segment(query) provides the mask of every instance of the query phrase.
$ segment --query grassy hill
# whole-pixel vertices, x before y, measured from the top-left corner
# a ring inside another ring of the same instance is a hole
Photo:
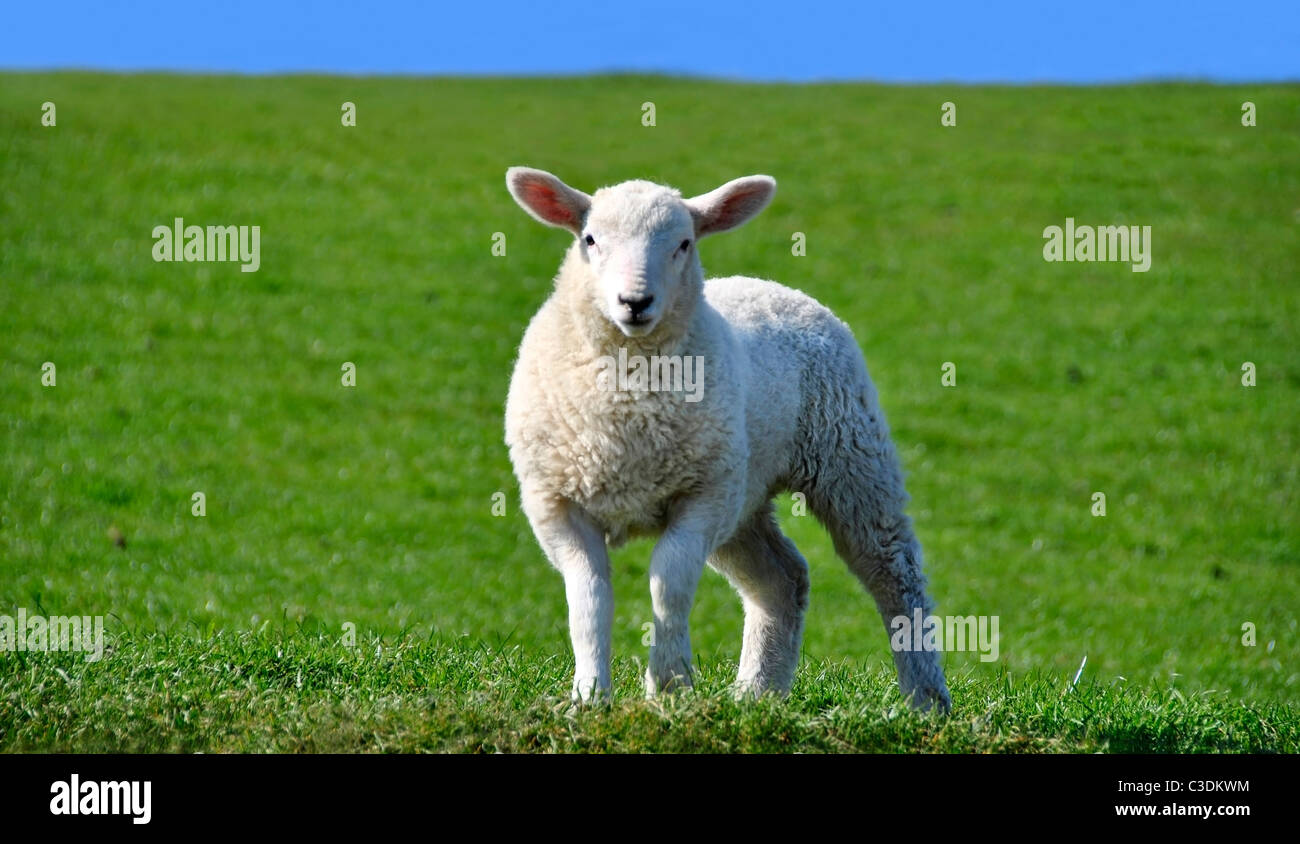
[[[1300,87],[1184,85],[1042,88],[742,85],[632,76],[570,79],[267,78],[1,73],[0,91],[0,613],[106,615],[112,651],[98,664],[67,654],[0,653],[0,749],[125,749],[1300,750],[1300,500]],[[1000,660],[947,653],[956,713],[946,724],[899,713],[881,621],[814,521],[781,502],[782,522],[811,561],[813,586],[802,669],[791,702],[736,708],[725,696],[740,644],[740,604],[721,576],[706,574],[691,621],[704,686],[686,701],[639,702],[650,543],[636,542],[614,553],[619,701],[609,711],[569,712],[564,592],[523,519],[502,436],[502,409],[515,348],[529,318],[547,295],[567,237],[533,223],[507,196],[502,175],[511,163],[545,167],[584,190],[634,177],[664,181],[695,195],[743,173],[770,173],[780,182],[775,204],[745,228],[701,244],[707,272],[770,277],[814,295],[854,327],[900,448],[939,613],[1000,617]],[[260,225],[261,265],[154,262],[152,230],[179,217],[194,225]],[[1044,227],[1077,223],[1152,226],[1153,265],[1044,262]],[[940,126],[941,103],[956,103],[957,126]],[[1258,126],[1241,126],[1244,100],[1256,103]],[[340,125],[343,102],[356,103],[357,126]],[[940,385],[943,363],[956,364],[957,386]],[[343,363],[356,364],[356,387],[341,386]],[[42,126],[42,102],[56,104],[56,126]],[[42,386],[43,363],[57,365],[57,386]],[[193,493],[205,493],[206,516],[191,516]],[[1254,363],[1256,386],[1242,386],[1242,363]],[[1092,515],[1094,492],[1106,494],[1106,516]],[[806,256],[791,254],[794,233],[806,235]]]

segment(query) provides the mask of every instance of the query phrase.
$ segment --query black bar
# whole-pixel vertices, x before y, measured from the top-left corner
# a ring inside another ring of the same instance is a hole
[[[573,834],[585,808],[615,823],[605,830],[649,828],[681,809],[701,823],[737,829],[770,822],[775,811],[812,831],[834,821],[866,829],[893,821],[925,823],[916,832],[951,835],[965,825],[1036,825],[1041,831],[1136,827],[1178,830],[1191,823],[1219,831],[1258,821],[1287,824],[1294,811],[1295,756],[790,756],[786,757],[564,756],[5,755],[0,757],[0,803],[5,819],[48,830],[115,830],[123,832],[337,831],[340,824],[428,824],[432,819],[486,832],[518,827],[534,834]],[[103,782],[124,782],[150,783],[149,823],[136,825],[128,811],[118,815],[52,814],[55,782],[71,784],[74,773],[81,788],[103,795]],[[1188,806],[1244,808],[1246,814],[1186,815]],[[1139,806],[1155,806],[1155,817],[1118,814]]]

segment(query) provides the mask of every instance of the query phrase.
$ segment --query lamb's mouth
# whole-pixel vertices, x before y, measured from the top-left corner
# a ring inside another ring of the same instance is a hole
[[[623,319],[623,318],[616,319],[615,322],[623,333],[628,336],[641,336],[647,333],[652,329],[655,319],[645,314],[640,314]]]

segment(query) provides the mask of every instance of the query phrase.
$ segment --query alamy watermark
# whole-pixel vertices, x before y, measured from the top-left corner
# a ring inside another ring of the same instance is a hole
[[[80,651],[85,653],[87,662],[95,662],[102,658],[104,651],[104,616],[52,616],[28,615],[26,608],[19,608],[16,616],[0,615],[0,652],[21,652]]]
[[[123,815],[131,817],[133,824],[142,825],[151,821],[151,781],[82,781],[77,773],[72,773],[68,780],[55,780],[50,787],[51,798],[49,806],[52,815]]]
[[[658,356],[628,355],[626,348],[620,348],[617,357],[606,355],[597,359],[597,388],[603,391],[660,392],[685,392],[684,401],[693,403],[702,400],[704,384],[704,356]]]
[[[945,616],[923,615],[921,609],[915,609],[912,616],[895,616],[890,623],[890,643],[893,651],[979,651],[981,661],[988,662],[996,661],[999,656],[999,616]]]
[[[1152,226],[1076,226],[1073,217],[1066,217],[1064,228],[1052,225],[1043,229],[1043,238],[1047,241],[1043,247],[1043,259],[1048,262],[1092,262],[1130,262],[1132,272],[1146,272],[1151,267],[1152,253]]]
[[[201,262],[220,261],[240,261],[242,272],[256,272],[260,266],[260,226],[234,225],[216,226],[185,225],[182,217],[176,217],[171,225],[157,225],[151,232],[155,241],[151,255],[156,262],[167,261]]]

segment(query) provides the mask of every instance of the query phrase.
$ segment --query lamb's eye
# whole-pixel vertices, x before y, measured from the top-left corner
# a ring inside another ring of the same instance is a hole
[[[595,246],[595,239],[591,234],[587,234],[584,239],[587,246]]]
[[[691,241],[688,239],[682,241],[679,248],[681,251],[685,251],[690,248]]]

